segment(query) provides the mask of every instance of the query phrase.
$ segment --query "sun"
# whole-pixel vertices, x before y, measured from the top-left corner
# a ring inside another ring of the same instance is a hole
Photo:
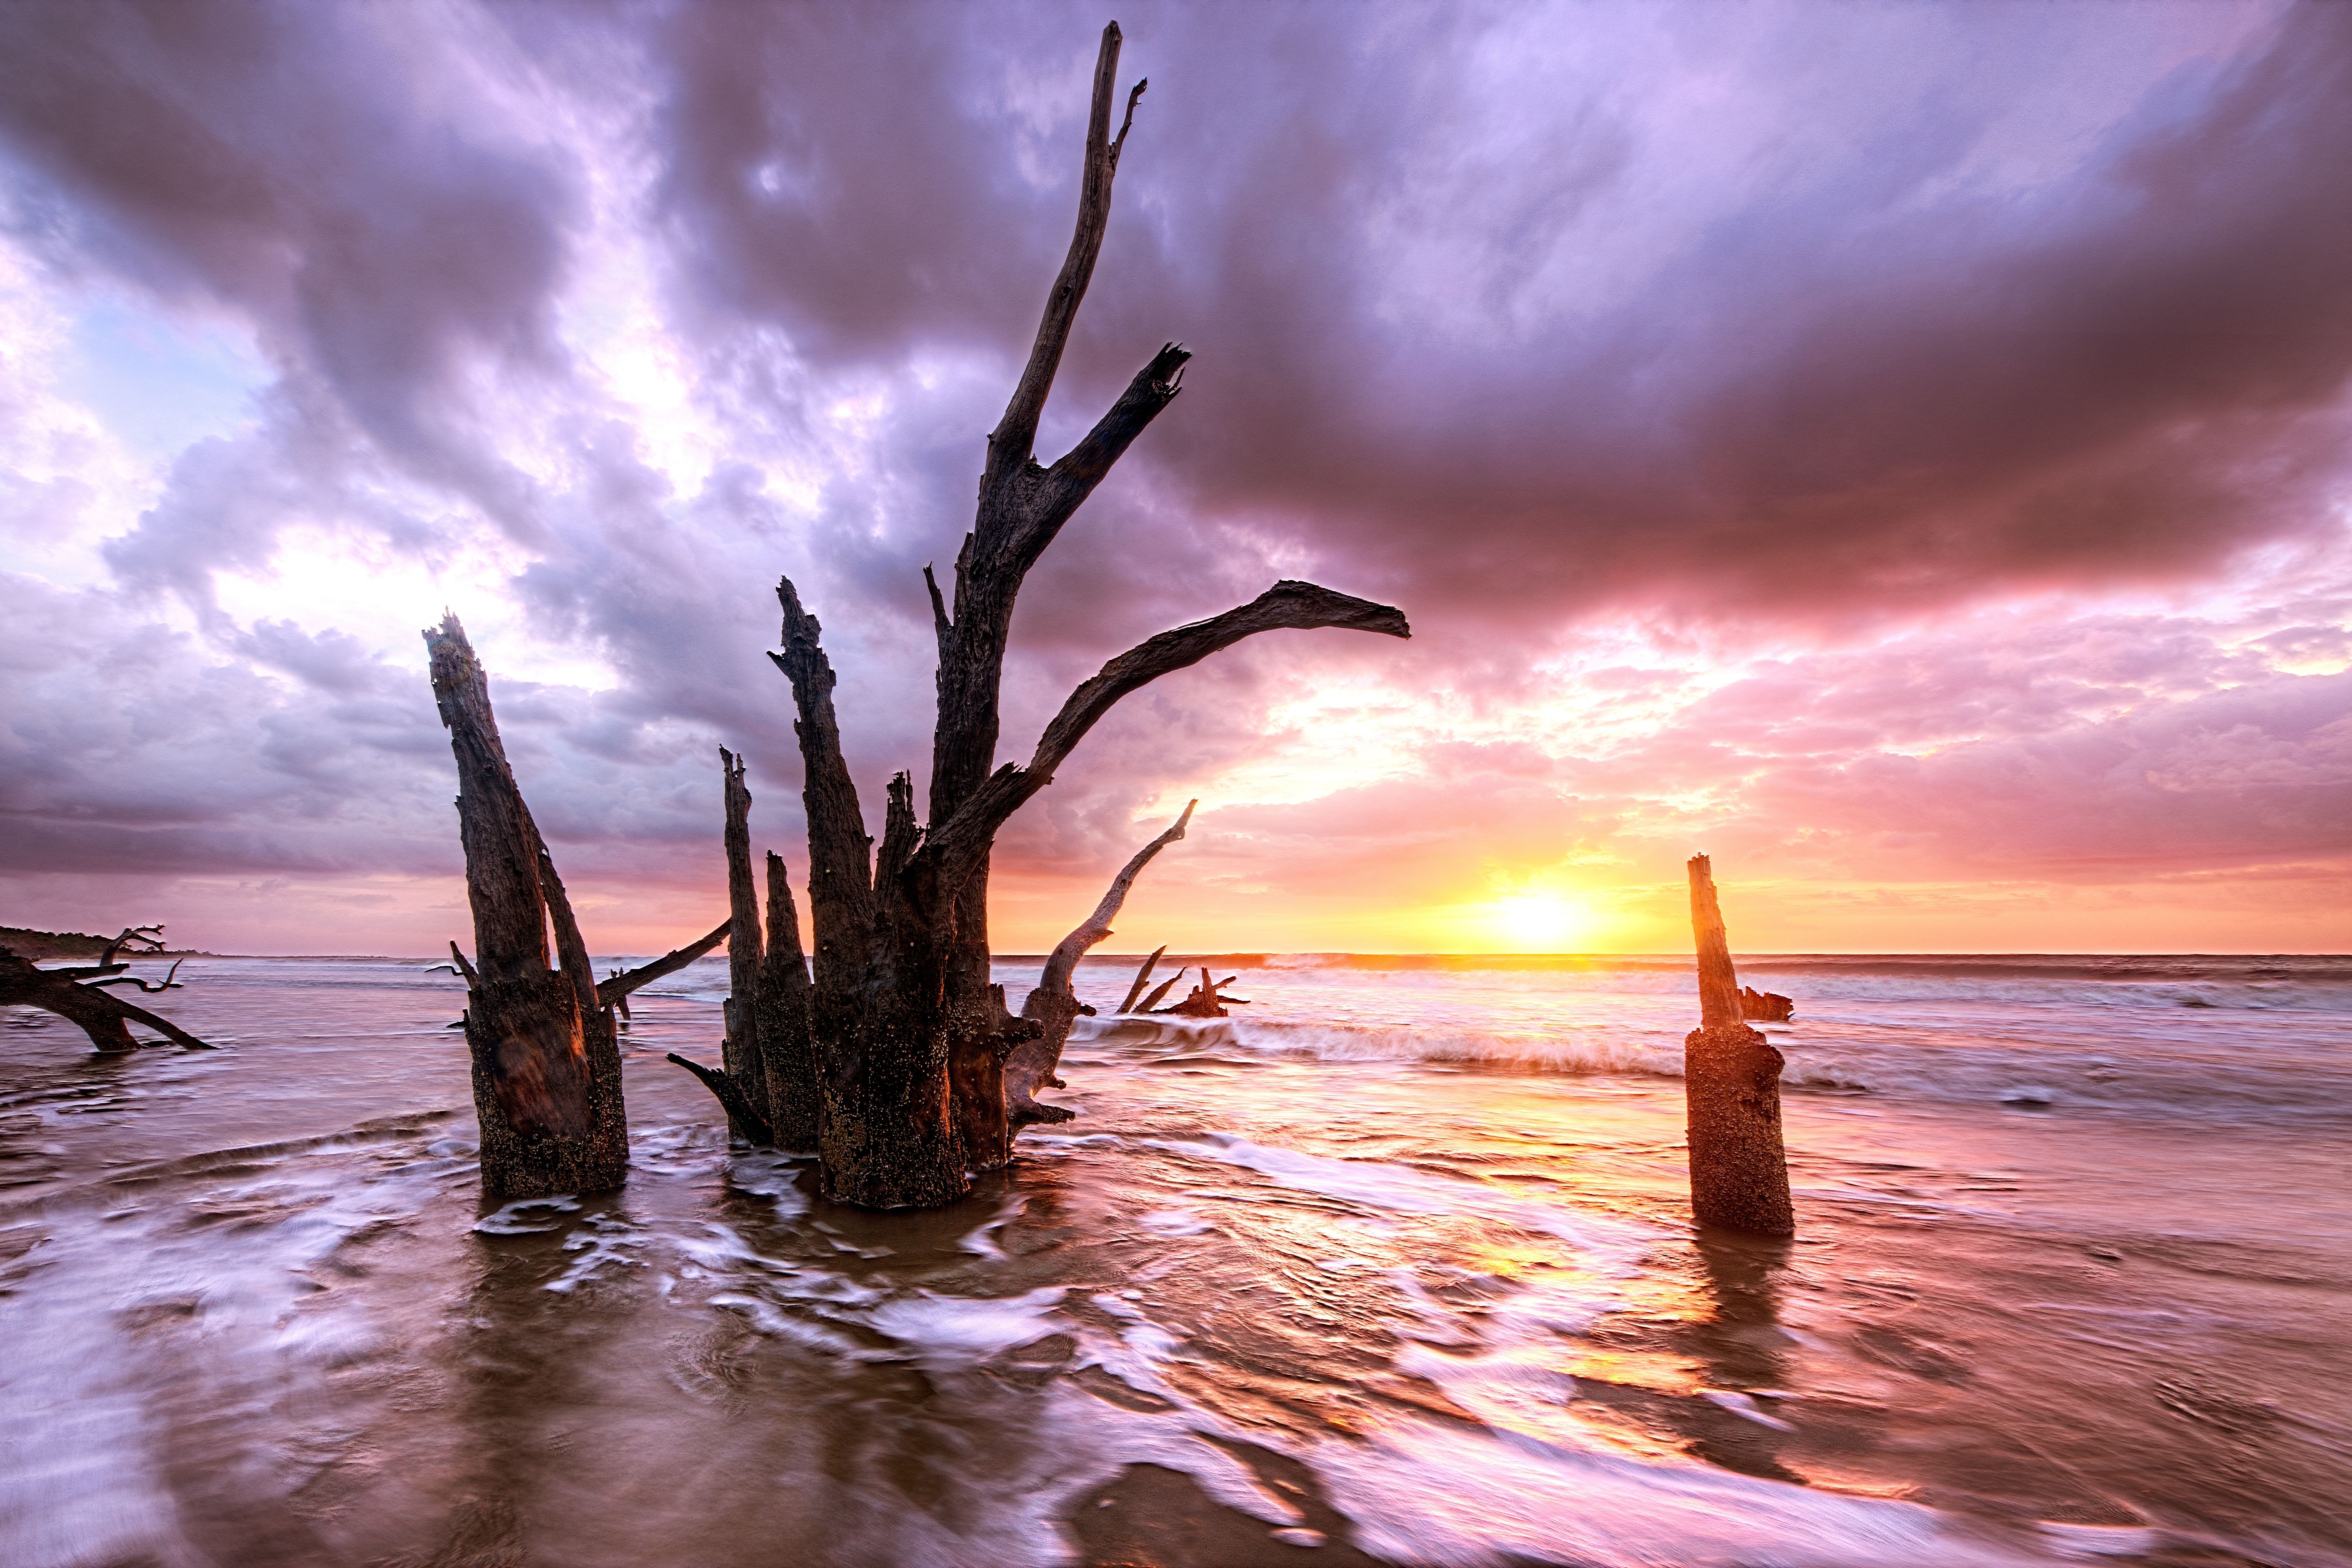
[[[1551,952],[1572,951],[1592,924],[1591,911],[1581,901],[1559,893],[1528,890],[1492,900],[1482,907],[1483,922],[1501,951]]]

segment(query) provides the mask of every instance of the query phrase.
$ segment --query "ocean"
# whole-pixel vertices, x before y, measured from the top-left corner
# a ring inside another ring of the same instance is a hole
[[[193,959],[155,1008],[225,1048],[100,1058],[65,1022],[12,1008],[0,1018],[0,1555],[12,1565],[1049,1564],[1721,1565],[2352,1564],[2352,959],[2335,957],[1747,956],[1741,979],[1796,998],[1783,1099],[1800,1235],[1788,1246],[1692,1232],[1681,1143],[1680,1040],[1697,1015],[1690,960],[1229,955],[1206,961],[1251,1002],[1221,1021],[1113,1018],[1137,960],[1089,958],[1059,1099],[1078,1119],[1023,1136],[1020,1161],[951,1210],[876,1215],[816,1201],[805,1160],[728,1148],[717,1106],[664,1052],[717,1060],[724,960],[704,960],[639,996],[624,1047],[635,1166],[622,1194],[497,1205],[478,1196],[457,982],[419,960]],[[1016,1006],[1037,962],[999,964]]]

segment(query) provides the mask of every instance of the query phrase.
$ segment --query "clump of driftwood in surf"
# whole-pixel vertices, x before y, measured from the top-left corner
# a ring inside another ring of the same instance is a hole
[[[185,987],[175,979],[180,964],[175,958],[161,982],[152,982],[128,974],[129,963],[117,956],[124,952],[151,955],[163,952],[161,924],[126,929],[102,942],[96,963],[46,970],[7,946],[0,946],[0,1005],[29,1006],[60,1016],[82,1029],[100,1052],[125,1052],[145,1045],[129,1032],[134,1022],[184,1049],[215,1048],[165,1018],[114,995],[109,987],[128,984],[147,994]]]
[[[1765,1237],[1793,1236],[1793,1214],[1786,1166],[1779,1089],[1784,1058],[1743,1020],[1745,994],[1737,979],[1708,857],[1692,857],[1687,866],[1702,1014],[1701,1026],[1686,1036],[1685,1074],[1693,1213],[1700,1224]]]
[[[831,668],[819,641],[820,627],[788,579],[779,584],[783,648],[771,656],[791,681],[796,706],[811,861],[810,902],[814,946],[811,1016],[822,1104],[819,1135],[823,1190],[835,1199],[877,1207],[946,1204],[967,1191],[971,1173],[1000,1168],[1012,1158],[1004,1068],[1015,1047],[1043,1035],[1039,1020],[1012,1016],[991,980],[986,899],[992,839],[1013,813],[1046,784],[1091,728],[1128,694],[1250,637],[1275,629],[1327,627],[1409,637],[1402,612],[1303,582],[1281,581],[1247,605],[1153,637],[1111,660],[1074,692],[1045,730],[1028,764],[994,767],[1002,669],[1015,601],[1029,571],[1129,447],[1177,395],[1187,351],[1165,344],[1075,447],[1047,467],[1034,456],[1039,422],[1106,233],[1115,172],[1143,84],[1128,94],[1126,120],[1110,134],[1120,36],[1115,24],[1104,29],[1094,83],[1076,232],[1018,384],[988,443],[975,522],[958,555],[952,605],[926,568],[939,653],[928,827],[917,824],[909,775],[891,780],[880,847],[868,837],[842,751]]]
[[[1214,981],[1206,966],[1200,967],[1201,981],[1178,1003],[1165,1007],[1158,1005],[1185,975],[1182,966],[1146,995],[1144,990],[1166,950],[1164,946],[1150,953],[1140,966],[1124,1002],[1118,1010],[1119,1015],[1170,1016],[1208,1018],[1228,1017],[1227,1005],[1248,1005],[1248,999],[1231,995],[1226,989],[1238,982],[1238,974]]]

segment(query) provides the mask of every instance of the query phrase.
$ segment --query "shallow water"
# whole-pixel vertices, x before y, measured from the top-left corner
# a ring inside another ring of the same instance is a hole
[[[2341,960],[1757,960],[1742,977],[1798,997],[1786,1109],[1801,1237],[1792,1247],[1693,1237],[1684,1215],[1677,1043],[1696,1008],[1686,967],[1632,961],[1508,970],[1284,959],[1243,971],[1252,1005],[1226,1023],[1082,1021],[1065,1069],[1078,1121],[1024,1137],[1023,1162],[950,1212],[877,1215],[813,1202],[803,1163],[726,1149],[713,1104],[662,1052],[715,1057],[723,963],[706,960],[639,1003],[625,1054],[636,1163],[622,1194],[497,1207],[478,1201],[456,983],[420,965],[365,961],[192,961],[167,1010],[227,1050],[101,1060],[63,1023],[0,1014],[0,1557],[7,1564],[1257,1563],[1891,1564],[2352,1563],[2352,964]],[[1108,1009],[1131,970],[1090,961],[1080,993]],[[1035,969],[1003,966],[1016,998]]]

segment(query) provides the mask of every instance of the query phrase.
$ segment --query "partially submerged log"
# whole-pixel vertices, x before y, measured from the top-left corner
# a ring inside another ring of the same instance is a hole
[[[879,850],[868,836],[841,747],[833,670],[820,643],[821,627],[788,579],[779,584],[782,647],[771,656],[793,688],[811,857],[810,907],[814,949],[810,1012],[818,1090],[821,1186],[828,1197],[874,1207],[944,1205],[967,1191],[970,1173],[1003,1164],[1011,1156],[1003,1064],[1024,1041],[1044,1037],[1038,1020],[1011,1018],[989,976],[987,880],[994,835],[1019,807],[1047,784],[1087,732],[1125,695],[1249,637],[1273,629],[1329,627],[1409,637],[1402,612],[1306,583],[1282,581],[1252,604],[1146,640],[1077,689],[1045,731],[1027,767],[995,766],[1003,666],[1016,598],[1029,571],[1121,456],[1178,395],[1186,350],[1165,343],[1078,445],[1048,467],[1034,458],[1038,426],[1106,233],[1114,174],[1142,86],[1134,88],[1116,139],[1110,134],[1120,36],[1114,24],[1101,37],[1072,247],[1048,297],[1028,363],[988,447],[974,527],[958,552],[952,605],[927,567],[939,655],[928,828],[917,825],[908,775],[892,780]]]
[[[1200,971],[1202,982],[1190,990],[1182,1002],[1170,1007],[1154,1009],[1148,1001],[1142,1011],[1168,1016],[1214,1018],[1229,1016],[1225,1007],[1232,1005],[1248,1005],[1247,1000],[1225,994],[1225,989],[1238,981],[1239,975],[1229,976],[1221,981],[1212,979],[1209,969],[1203,965]],[[1168,989],[1168,984],[1153,994],[1155,999]]]
[[[1743,986],[1740,991],[1740,1011],[1743,1021],[1787,1023],[1793,1021],[1793,1002],[1791,998],[1777,994],[1758,992],[1751,987]]]
[[[1006,1060],[1003,1089],[1014,1132],[1031,1123],[1067,1121],[1076,1114],[1066,1108],[1036,1100],[1035,1090],[1041,1087],[1063,1087],[1056,1075],[1062,1052],[1075,1018],[1095,1013],[1076,999],[1073,982],[1076,966],[1086,952],[1113,934],[1110,923],[1117,917],[1138,875],[1162,848],[1183,838],[1197,800],[1192,800],[1172,826],[1139,850],[1118,874],[1090,916],[1058,943],[1045,963],[1039,983],[1024,1001],[1021,1015],[1041,1026],[1037,1038],[1017,1044]],[[1130,1005],[1165,946],[1148,958],[1128,994]]]
[[[0,947],[0,1005],[27,1005],[62,1016],[83,1030],[98,1051],[113,1053],[132,1050],[144,1044],[131,1034],[128,1026],[135,1022],[184,1049],[215,1048],[164,1018],[113,994],[104,987],[127,984],[146,994],[185,987],[174,979],[179,964],[175,960],[162,983],[151,983],[127,974],[128,963],[115,960],[119,950],[161,931],[161,927],[129,928],[107,944],[98,963],[44,970],[7,947]],[[161,948],[160,940],[136,951],[154,952]]]
[[[1787,1237],[1795,1232],[1782,1134],[1779,1083],[1785,1058],[1742,1020],[1742,991],[1737,980],[1707,856],[1700,855],[1687,862],[1702,1013],[1701,1026],[1685,1037],[1685,1084],[1692,1207],[1698,1224],[1759,1236]]]

